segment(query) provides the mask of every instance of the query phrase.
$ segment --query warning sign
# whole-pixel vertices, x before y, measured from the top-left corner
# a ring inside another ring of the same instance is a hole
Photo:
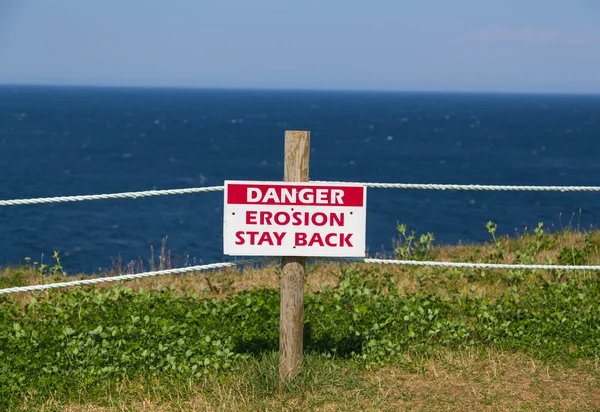
[[[254,255],[267,256],[313,256],[364,257],[366,246],[366,187],[359,185],[347,184],[233,181],[225,181],[224,212],[224,254],[242,256]]]

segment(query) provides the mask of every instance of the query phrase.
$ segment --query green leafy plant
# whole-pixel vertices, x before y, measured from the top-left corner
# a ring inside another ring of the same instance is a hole
[[[51,266],[42,263],[34,262],[33,264],[33,268],[42,278],[47,275],[58,276],[56,275],[66,276],[66,273],[63,268],[61,261],[60,255],[60,251],[54,251],[52,256],[54,264]],[[26,262],[29,263],[30,259],[26,257]],[[42,256],[42,262],[43,260],[43,254]]]
[[[399,236],[398,242],[395,248],[395,256],[402,259],[424,260],[429,257],[435,239],[432,233],[428,233],[417,236],[414,230],[408,231],[407,224],[398,224],[397,229]]]
[[[559,264],[564,265],[584,265],[586,262],[586,253],[585,249],[570,247],[572,248],[564,247],[559,253],[557,257]]]
[[[558,263],[565,265],[584,265],[589,263],[589,256],[595,255],[599,255],[599,249],[597,237],[597,234],[593,233],[588,233],[584,239],[584,245],[582,248],[574,247],[566,247],[562,248],[557,257]]]
[[[539,222],[537,227],[533,230],[536,241],[536,250],[548,250],[553,249],[556,245],[556,238],[549,235],[544,228],[543,222]]]
[[[504,259],[505,249],[504,244],[500,238],[496,237],[497,224],[489,220],[485,227],[492,238],[492,244],[494,245],[495,249],[494,253],[489,256],[490,262],[500,262]]]
[[[60,255],[60,251],[54,251],[53,253],[53,257],[54,265],[51,267],[49,269],[51,275],[55,276],[57,275],[66,276],[66,272],[65,272],[61,263]]]

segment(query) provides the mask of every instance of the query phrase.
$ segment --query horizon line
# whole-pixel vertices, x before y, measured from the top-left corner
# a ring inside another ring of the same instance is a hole
[[[318,92],[331,93],[367,93],[410,94],[441,94],[486,95],[510,95],[533,96],[575,96],[600,97],[600,92],[532,91],[510,91],[488,90],[449,90],[439,89],[435,90],[427,89],[373,89],[311,88],[287,88],[215,86],[211,87],[207,86],[201,86],[153,85],[147,84],[139,85],[105,84],[101,85],[95,84],[67,84],[45,83],[4,83],[0,82],[0,88],[18,87],[23,88],[44,88],[117,89],[132,90],[130,89],[145,90],[172,90],[205,91],[276,92],[303,92],[314,93]]]

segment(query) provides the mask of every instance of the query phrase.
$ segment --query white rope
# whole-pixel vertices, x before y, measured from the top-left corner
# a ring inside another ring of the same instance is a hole
[[[472,184],[468,185],[456,184],[418,184],[396,183],[371,183],[355,182],[313,181],[317,183],[354,184],[363,185],[368,188],[405,189],[430,190],[439,190],[476,191],[512,191],[559,192],[600,192],[600,187],[592,186],[530,186],[508,185],[484,185]]]
[[[182,189],[156,190],[135,192],[128,192],[108,194],[91,195],[69,196],[39,198],[6,200],[0,200],[0,206],[27,205],[33,204],[56,203],[95,200],[132,198],[132,199],[155,196],[174,195],[208,192],[224,191],[224,186],[213,186],[211,187],[192,188]]]
[[[100,278],[79,280],[41,285],[37,285],[0,289],[0,295],[5,294],[34,291],[40,291],[50,289],[88,285],[110,282],[125,281],[156,276],[188,273],[193,272],[198,272],[250,264],[273,260],[273,258],[257,258],[234,262],[227,262],[193,266],[189,267],[131,274]]]
[[[341,262],[355,262],[381,264],[390,264],[416,266],[442,267],[463,268],[501,269],[529,269],[578,271],[576,270],[600,271],[600,265],[583,266],[573,265],[549,265],[527,264],[503,264],[481,263],[449,262],[422,261],[400,260],[378,259],[344,258],[318,258],[318,260]]]
[[[314,183],[357,184],[363,185],[369,188],[413,189],[422,190],[437,190],[476,191],[523,191],[546,192],[600,192],[600,187],[590,186],[533,186],[501,185],[470,185],[448,184],[418,184],[396,183],[373,183],[351,182],[323,181],[314,181]],[[133,198],[132,199],[155,196],[176,195],[209,192],[224,191],[224,186],[207,187],[182,189],[158,190],[92,195],[67,196],[23,199],[5,200],[0,200],[0,206],[28,205],[35,204],[57,203],[96,200]]]

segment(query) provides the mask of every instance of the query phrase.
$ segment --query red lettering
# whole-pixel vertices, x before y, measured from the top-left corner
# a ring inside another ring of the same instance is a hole
[[[247,211],[246,214],[246,224],[250,225],[254,225],[257,224],[256,216],[257,212],[258,211]]]
[[[292,183],[281,185],[232,183],[228,183],[226,190],[226,202],[229,204],[268,204],[273,205],[277,204],[288,205],[309,205],[313,206],[328,205],[333,205],[345,207],[360,207],[364,206],[365,191],[364,187],[352,186],[334,186],[310,185],[299,183],[296,184]]]
[[[336,213],[332,212],[331,214],[330,212],[330,226],[335,226],[336,222],[338,227],[339,226],[344,227],[344,213]]]
[[[282,241],[286,234],[286,232],[279,233],[275,232],[274,231],[274,235],[277,243],[277,246],[281,246],[282,245]]]
[[[312,219],[312,223],[316,226],[323,226],[326,224],[327,220],[327,215],[321,212],[316,212],[318,213],[313,214]],[[319,217],[321,221],[320,222],[316,219]]]
[[[265,243],[267,243],[272,246],[273,246],[273,242],[272,240],[269,232],[263,232],[258,242],[258,244],[259,246]]]
[[[337,245],[330,240],[338,235],[335,233],[331,233],[327,235],[326,235],[325,239],[326,245],[332,247],[336,247]]]
[[[324,246],[324,244],[321,237],[319,233],[314,233],[310,240],[308,244],[308,246],[313,246],[316,242],[317,244],[318,242],[319,246]]]
[[[237,233],[236,231],[236,236],[237,240],[235,242],[236,245],[243,245],[245,241],[244,240],[243,236],[244,232],[242,231],[238,231]]]
[[[307,233],[301,232],[294,233],[295,238],[294,241],[295,246],[306,246],[311,247],[315,246],[326,247],[353,247],[352,240],[353,233],[346,234],[342,233],[329,233],[327,234],[315,233],[309,236]],[[285,237],[287,232],[236,231],[235,236],[235,245],[245,245],[247,244],[252,246],[257,245],[282,246]]]
[[[284,212],[279,212],[275,214],[274,219],[276,224],[281,225],[287,225],[290,221],[290,216],[288,213]],[[283,217],[283,220],[281,220],[281,217]]]
[[[238,231],[235,235],[237,240],[235,242],[236,245],[242,245],[246,244],[246,238],[243,236],[246,235],[249,241],[249,245],[257,245],[259,246],[265,244],[272,246],[276,243],[277,246],[281,246],[284,238],[287,232],[266,232],[250,231],[246,232],[242,231]]]
[[[306,246],[307,244],[307,234],[302,232],[298,232],[296,233],[295,234],[295,246]]]
[[[248,230],[247,235],[250,235],[250,245],[255,245],[255,240],[256,236],[260,233],[257,231],[249,231]]]
[[[272,212],[266,211],[262,211],[260,214],[260,224],[263,225],[268,224],[266,225],[271,225]]]
[[[340,238],[341,242],[340,241],[340,246],[343,247],[347,245],[349,247],[353,247],[352,243],[350,241],[352,234],[349,234],[344,237],[344,233],[340,234]]]
[[[293,220],[292,225],[296,226],[300,226],[302,224],[301,217],[301,212],[294,212],[292,216],[293,216],[294,222]]]
[[[290,224],[294,226],[334,226],[343,227],[345,222],[344,213],[331,212],[327,213],[321,212],[294,212],[292,213],[281,211],[274,213],[270,211],[246,211],[246,216],[245,220],[247,225],[273,225],[284,226]]]

